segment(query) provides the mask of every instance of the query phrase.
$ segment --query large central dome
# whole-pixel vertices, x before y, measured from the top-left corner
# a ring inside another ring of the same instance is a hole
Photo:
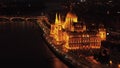
[[[71,22],[69,21],[73,22],[77,22],[77,18],[76,14],[70,11],[70,12],[67,13],[66,18],[66,22]]]
[[[68,12],[66,16],[66,18],[77,18],[76,14],[72,12]]]

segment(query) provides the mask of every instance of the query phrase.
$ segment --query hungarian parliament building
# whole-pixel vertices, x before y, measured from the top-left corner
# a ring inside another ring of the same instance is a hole
[[[101,41],[105,41],[106,39],[106,28],[105,30],[104,25],[100,25],[100,27],[96,28],[98,29],[94,31],[90,31],[86,25],[85,22],[79,21],[78,22],[78,18],[76,14],[71,11],[67,13],[64,22],[62,19],[60,15],[61,14],[56,14],[55,23],[53,24],[51,24],[50,37],[51,37],[55,40],[53,41],[56,45],[60,45],[60,43],[63,48],[64,46],[64,49],[69,50],[75,50],[90,49],[100,49],[101,47]]]

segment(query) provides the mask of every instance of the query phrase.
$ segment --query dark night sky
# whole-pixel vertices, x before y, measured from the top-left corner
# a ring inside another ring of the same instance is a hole
[[[15,5],[17,6],[15,7],[20,6],[24,7],[22,6],[28,6],[30,3],[30,7],[35,7],[46,6],[46,4],[51,3],[55,3],[53,4],[63,2],[65,0],[0,0],[0,5],[3,4],[8,6],[6,7],[9,7]],[[48,6],[47,5],[47,7],[48,7]]]
[[[31,13],[29,14],[34,13],[36,13],[41,11],[45,11],[44,10],[49,8],[49,6],[51,10],[51,6],[53,8],[57,5],[58,6],[57,2],[58,3],[59,3],[65,0],[0,0],[0,14],[11,14],[22,13],[26,13],[24,14]]]
[[[29,2],[40,2],[38,3],[43,2],[61,2],[65,0],[0,0],[0,2],[7,2],[5,3],[12,2],[26,2],[24,1]]]
[[[64,2],[68,0],[0,0],[0,12],[3,12],[1,11],[5,12],[3,10],[8,11],[12,11],[10,10],[15,11],[13,10],[17,11],[21,10],[23,13],[23,11],[28,12],[29,11],[30,12],[39,10],[50,9],[48,11],[52,9],[53,10],[54,9],[58,9],[59,11],[60,3],[66,3]],[[111,11],[115,10],[119,10],[120,8],[120,4],[119,6],[120,0],[113,0],[113,4],[117,4],[114,6],[113,6]],[[90,1],[92,2],[89,3],[94,4],[94,2],[91,1],[108,1],[110,0],[87,0],[85,1]],[[72,0],[75,1],[81,1],[79,0]],[[91,10],[91,6],[90,4],[90,8]],[[95,7],[93,6],[92,6],[93,8]],[[84,11],[86,9],[85,7]],[[116,7],[117,5],[117,9]],[[10,14],[9,12],[8,14]]]

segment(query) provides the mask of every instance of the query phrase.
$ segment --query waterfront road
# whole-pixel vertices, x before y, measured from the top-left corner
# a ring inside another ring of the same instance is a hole
[[[68,66],[67,66],[54,55],[47,46],[45,42],[43,41],[41,37],[43,33],[40,29],[38,25],[37,26],[35,22],[23,22],[17,21],[19,22],[15,21],[17,22],[0,22],[0,64],[10,65],[8,64],[15,65],[26,65],[30,66],[34,65],[41,68],[68,68]]]

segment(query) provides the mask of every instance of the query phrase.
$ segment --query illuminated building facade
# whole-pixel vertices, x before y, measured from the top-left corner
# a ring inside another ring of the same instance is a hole
[[[66,16],[65,21],[61,20],[61,19],[60,15],[56,14],[55,24],[53,24],[51,25],[51,29],[50,36],[54,38],[55,42],[55,43],[60,44],[60,43],[64,43],[63,47],[68,50],[72,50],[85,49],[100,49],[101,45],[101,41],[107,40],[106,39],[106,30],[102,24],[98,29],[98,30],[92,32],[92,31],[87,30],[86,24],[84,22],[80,21],[78,21],[78,17],[76,16],[77,15],[71,12],[68,12]]]

